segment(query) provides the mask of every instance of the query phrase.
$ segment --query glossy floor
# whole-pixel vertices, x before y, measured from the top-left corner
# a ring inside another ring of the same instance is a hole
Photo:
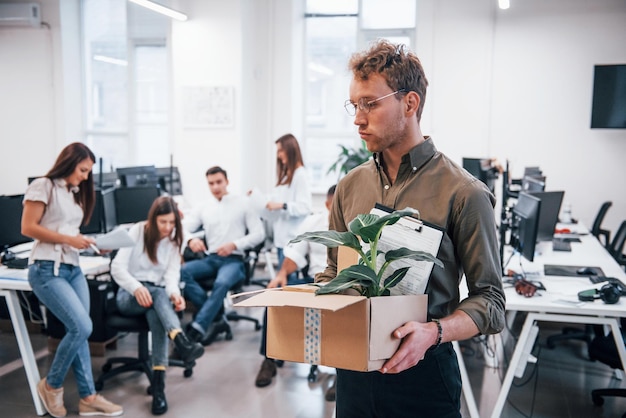
[[[233,341],[226,341],[221,338],[205,348],[205,354],[198,362],[191,377],[185,378],[180,368],[170,368],[167,373],[166,388],[169,410],[165,416],[173,417],[294,418],[331,418],[334,412],[334,403],[324,401],[324,393],[334,377],[334,369],[321,367],[316,382],[308,382],[309,367],[303,364],[285,363],[272,384],[265,388],[255,388],[254,380],[262,359],[258,353],[260,334],[250,322],[233,323]],[[538,357],[537,365],[529,364],[523,377],[515,380],[503,412],[502,417],[618,417],[626,411],[626,398],[607,398],[603,407],[592,406],[590,389],[600,387],[626,387],[624,383],[615,379],[611,370],[600,363],[587,361],[586,346],[580,341],[564,341],[552,350],[545,348],[545,338],[560,331],[560,325],[543,324],[535,351]],[[0,417],[36,417],[14,335],[10,330],[0,331]],[[480,343],[474,341],[462,343],[465,359],[481,416],[489,416],[493,407],[503,374],[501,369],[484,367],[486,363],[493,363],[485,355]],[[110,399],[123,405],[127,417],[149,417],[151,397],[146,394],[147,380],[138,373],[122,374],[106,382],[102,393]],[[31,338],[42,375],[48,369],[51,358],[47,351],[46,335],[32,331]],[[117,350],[107,350],[106,356],[134,355],[136,347],[136,337],[131,334],[119,340]],[[77,416],[78,397],[71,373],[65,387],[65,400],[69,416]],[[97,377],[106,357],[93,357],[94,373]],[[255,308],[246,311],[259,319],[263,310]],[[511,357],[511,349],[507,346],[507,357]],[[462,415],[469,416],[464,405]],[[520,328],[517,323],[512,325],[514,330]]]

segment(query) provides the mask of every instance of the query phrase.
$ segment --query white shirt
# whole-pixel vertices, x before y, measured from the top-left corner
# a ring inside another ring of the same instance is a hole
[[[139,288],[143,286],[142,282],[151,282],[156,285],[165,287],[167,295],[180,294],[179,284],[180,280],[181,257],[179,247],[168,237],[161,239],[158,243],[156,255],[158,263],[154,264],[149,258],[144,246],[144,228],[146,221],[135,223],[129,230],[129,234],[135,242],[135,246],[121,248],[111,263],[111,275],[118,285],[132,295]]]
[[[252,208],[250,199],[244,196],[234,195],[228,194],[223,196],[220,201],[214,198],[192,211],[183,221],[186,237],[184,242],[187,242],[191,232],[195,232],[200,228],[204,228],[208,252],[213,253],[223,244],[233,242],[237,248],[233,253],[243,256],[243,251],[254,247],[262,242],[265,237],[265,231],[261,220],[257,213]]]
[[[299,167],[295,171],[290,185],[282,185],[276,186],[271,198],[272,201],[287,203],[287,210],[279,210],[273,224],[273,239],[274,245],[278,248],[284,248],[291,239],[295,238],[298,227],[311,212],[312,206],[312,199],[307,172],[304,167]]]
[[[284,249],[284,256],[294,261],[298,268],[301,269],[307,265],[306,255],[309,255],[308,266],[308,275],[311,277],[325,269],[327,264],[327,247],[321,244],[307,241],[302,241],[295,243],[289,243]],[[328,230],[329,224],[329,214],[327,210],[309,215],[301,224],[296,234],[299,235],[306,232],[323,231]]]
[[[24,201],[43,202],[46,206],[39,224],[48,229],[66,235],[74,236],[79,234],[79,229],[84,216],[82,207],[74,201],[74,196],[78,191],[78,187],[72,187],[68,190],[66,181],[62,179],[51,180],[44,176],[33,181],[25,191]],[[43,242],[35,240],[29,260],[30,265],[36,260],[47,260],[54,261],[55,273],[57,275],[60,263],[79,265],[79,250],[66,244]]]

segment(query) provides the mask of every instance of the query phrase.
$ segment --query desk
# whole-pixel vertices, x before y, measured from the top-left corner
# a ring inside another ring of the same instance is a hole
[[[0,266],[0,296],[5,298],[19,348],[36,412],[40,416],[46,413],[42,405],[37,392],[36,386],[40,379],[40,376],[21,307],[19,301],[17,291],[32,291],[27,279],[28,270],[9,269],[5,266]],[[81,257],[81,266],[85,275],[97,274],[108,270],[109,259],[101,257]]]
[[[626,317],[626,298],[622,298],[617,304],[607,305],[599,300],[585,303],[580,307],[563,301],[578,301],[577,295],[579,291],[596,287],[600,288],[602,284],[593,285],[586,276],[577,277],[543,276],[543,264],[587,266],[597,266],[602,268],[606,276],[617,278],[626,284],[626,274],[594,236],[581,236],[581,243],[572,242],[572,252],[553,252],[551,242],[539,243],[537,249],[537,253],[532,263],[522,258],[521,266],[531,280],[540,279],[548,290],[537,292],[542,295],[529,298],[518,295],[511,286],[505,287],[506,298],[507,320],[513,319],[517,311],[528,313],[504,379],[491,418],[500,417],[517,368],[524,365],[536,334],[532,332],[536,322],[542,321],[585,324],[601,324],[610,326],[613,333],[624,370],[626,370],[626,349],[622,340],[619,324],[619,318]],[[519,266],[516,255],[510,265],[519,272],[519,268],[514,268],[513,262]]]

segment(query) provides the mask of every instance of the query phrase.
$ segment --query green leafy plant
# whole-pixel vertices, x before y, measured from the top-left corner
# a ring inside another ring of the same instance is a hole
[[[430,261],[443,268],[443,263],[427,252],[411,250],[404,247],[388,251],[384,255],[384,262],[378,267],[378,255],[383,253],[377,249],[379,240],[385,226],[392,225],[405,216],[419,215],[419,211],[409,208],[402,210],[395,211],[387,215],[381,216],[374,214],[359,214],[349,225],[349,231],[344,232],[332,231],[325,231],[307,232],[296,237],[290,242],[308,241],[318,243],[330,248],[344,246],[354,249],[360,256],[359,263],[342,270],[334,279],[317,289],[316,294],[322,294],[339,293],[348,289],[355,289],[362,295],[367,297],[386,296],[390,294],[390,289],[398,284],[407,274],[409,267],[403,267],[396,270],[387,277],[383,278],[386,269],[393,261],[406,258],[421,261]],[[369,249],[365,250],[363,244],[369,245]]]
[[[343,145],[338,145],[341,147],[341,151],[336,161],[332,164],[326,174],[337,171],[339,174],[339,178],[346,174],[349,171],[359,165],[369,160],[372,154],[368,151],[364,142],[363,141],[360,148],[349,148]]]

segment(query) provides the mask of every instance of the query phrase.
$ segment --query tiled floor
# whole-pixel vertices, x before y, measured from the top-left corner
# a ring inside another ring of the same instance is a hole
[[[166,392],[170,408],[165,417],[208,417],[329,418],[333,416],[334,403],[325,401],[323,395],[334,374],[334,369],[321,367],[317,382],[307,382],[309,367],[301,364],[285,363],[274,382],[268,388],[255,388],[254,380],[262,359],[258,353],[260,334],[249,322],[233,323],[233,341],[219,340],[208,346],[190,378],[183,377],[182,369],[170,368],[167,375]],[[544,326],[540,332],[539,343],[533,352],[538,355],[538,365],[529,365],[523,378],[515,380],[502,416],[507,418],[528,417],[619,417],[626,409],[626,398],[607,399],[603,407],[593,407],[590,395],[591,388],[611,386],[626,387],[626,385],[613,378],[612,371],[600,363],[586,360],[585,344],[578,341],[562,342],[553,351],[544,347],[546,336],[559,332],[560,326]],[[1,331],[0,339],[0,417],[36,417],[15,339],[11,331]],[[490,416],[503,375],[503,370],[484,367],[483,351],[478,342],[463,342],[464,355],[481,416]],[[141,375],[132,373],[119,376],[106,382],[103,391],[104,396],[124,405],[126,417],[149,417],[151,397],[146,394],[147,380]],[[47,352],[46,336],[34,331],[31,337],[41,373],[46,373],[51,358]],[[78,398],[73,378],[70,374],[65,387],[65,401],[70,416],[77,416]],[[106,356],[134,355],[136,339],[133,334],[120,339],[117,349],[108,351]],[[93,357],[94,372],[97,378],[105,358]],[[263,310],[256,308],[247,311],[260,319]],[[509,359],[513,351],[508,346],[506,353]],[[464,417],[469,416],[465,407],[462,411]],[[520,323],[511,326],[518,330]]]

